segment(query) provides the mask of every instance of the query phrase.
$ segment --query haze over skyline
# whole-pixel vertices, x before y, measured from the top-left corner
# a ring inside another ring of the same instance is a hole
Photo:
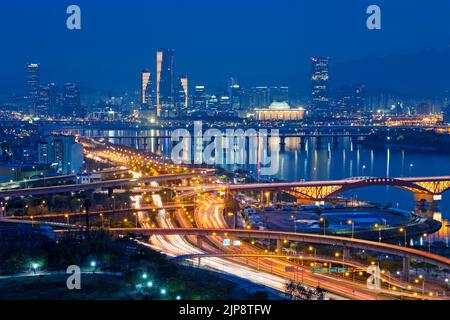
[[[273,76],[274,82],[299,75],[299,88],[307,84],[310,67],[309,57],[313,55],[331,56],[331,68],[343,69],[351,64],[349,81],[361,80],[350,74],[361,72],[354,60],[377,61],[388,60],[394,67],[390,55],[396,55],[397,61],[403,55],[413,57],[418,56],[427,62],[429,53],[421,54],[424,50],[437,49],[442,61],[429,61],[442,64],[444,70],[450,70],[448,59],[450,3],[444,0],[436,0],[434,6],[427,6],[423,3],[404,1],[347,1],[343,3],[330,0],[308,1],[279,0],[245,1],[181,1],[171,0],[162,2],[129,0],[126,4],[115,1],[58,1],[45,0],[38,2],[5,3],[0,14],[0,32],[4,47],[0,54],[0,93],[19,92],[24,90],[25,63],[29,61],[41,63],[43,80],[61,83],[76,82],[87,88],[120,92],[138,88],[140,70],[147,67],[154,71],[156,50],[161,47],[170,47],[176,50],[175,65],[176,74],[188,74],[192,84],[203,83],[210,85],[222,83],[231,75],[249,82],[262,81]],[[82,31],[69,31],[66,27],[66,7],[71,4],[79,5],[82,12]],[[371,31],[366,28],[366,10],[369,4],[378,4],[382,11],[382,30]],[[437,93],[447,86],[446,72],[441,72],[442,78],[412,81],[392,90],[425,85],[435,86],[434,81],[438,84]],[[407,69],[408,63],[413,66],[418,62],[413,58],[399,69]],[[331,77],[331,82],[340,77],[339,73]],[[425,88],[424,92],[433,92],[432,88]],[[395,81],[384,89],[395,86]],[[422,69],[432,68],[432,64]],[[372,57],[388,57],[381,59]]]

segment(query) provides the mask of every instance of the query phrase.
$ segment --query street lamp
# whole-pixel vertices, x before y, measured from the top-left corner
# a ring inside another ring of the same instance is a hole
[[[428,251],[430,254],[431,250],[431,239],[429,238],[427,233],[424,233],[423,236],[425,238],[427,238],[428,244]]]
[[[317,255],[317,249],[315,247],[309,246],[308,250],[310,251],[314,251],[314,257],[318,256]]]
[[[422,281],[422,294],[424,297],[425,293],[425,278],[421,275],[419,275],[419,279],[423,280]],[[420,281],[415,282],[417,283]]]
[[[352,238],[354,238],[354,221],[350,220],[349,219],[347,223],[352,226]]]
[[[325,237],[326,234],[326,225],[325,218],[321,217],[320,218],[320,222],[323,223],[323,233]]]
[[[381,228],[379,224],[375,224],[374,227],[376,229],[378,229],[378,239],[380,243],[382,240],[381,232]]]
[[[31,266],[33,270],[33,271],[35,275],[39,267],[39,264],[37,263],[32,263]]]
[[[71,224],[69,222],[69,216],[70,215],[66,214],[63,216],[66,218],[67,224]]]
[[[133,214],[135,217],[135,227],[138,228],[138,216],[136,212],[133,213]]]
[[[100,215],[102,223],[102,228],[104,228],[104,218],[103,213],[100,213]]]
[[[166,289],[162,288],[164,289],[160,289],[162,290],[160,291],[162,295],[165,295],[167,293]]]
[[[401,227],[399,230],[401,234],[402,232],[404,235],[404,245],[406,248],[407,244],[407,233],[405,228]]]

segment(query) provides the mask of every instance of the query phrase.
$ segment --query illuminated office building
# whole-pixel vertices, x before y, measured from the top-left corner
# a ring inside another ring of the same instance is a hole
[[[238,84],[232,84],[230,88],[230,93],[229,98],[230,96],[231,109],[236,112],[240,111],[242,108],[241,104],[242,102],[241,88],[240,87]]]
[[[280,86],[282,87],[270,87],[270,103],[277,102],[284,102],[288,103],[289,101],[289,88],[285,86]]]
[[[36,113],[35,109],[38,101],[38,95],[40,83],[40,65],[35,63],[28,63],[27,66],[27,98],[26,96],[28,111],[31,113]]]
[[[254,87],[251,89],[250,96],[250,107],[257,108],[262,108],[266,107],[270,105],[270,91],[268,87]]]
[[[151,72],[147,70],[143,70],[142,72],[141,70],[141,106],[142,110],[149,111],[151,110],[153,106],[152,93],[152,89]]]
[[[329,58],[311,57],[312,65],[312,108],[313,112],[322,113],[327,113],[329,110],[329,83],[328,85],[329,77]]]
[[[188,80],[187,76],[180,76],[179,78],[178,76],[177,87],[177,108],[178,114],[183,115],[187,114],[188,110],[189,97],[188,86]]]
[[[207,108],[208,104],[208,96],[206,95],[205,88],[204,86],[198,85],[199,86],[195,86],[195,89],[192,102],[193,112],[205,112]]]
[[[157,51],[156,63],[157,61],[156,70],[156,108],[157,116],[165,117],[169,116],[175,111],[174,94],[174,49],[161,49]]]
[[[64,85],[63,102],[63,115],[67,117],[73,117],[82,116],[83,112],[81,105],[80,91],[78,85],[72,83],[68,83]]]

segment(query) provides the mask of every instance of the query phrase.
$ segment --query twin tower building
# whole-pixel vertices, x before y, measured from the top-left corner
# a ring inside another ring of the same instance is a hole
[[[156,74],[152,78],[152,73],[148,70],[141,71],[141,106],[142,110],[159,117],[172,117],[186,114],[188,106],[188,80],[187,76],[179,76],[175,78],[174,69],[174,49],[159,49],[156,54]]]

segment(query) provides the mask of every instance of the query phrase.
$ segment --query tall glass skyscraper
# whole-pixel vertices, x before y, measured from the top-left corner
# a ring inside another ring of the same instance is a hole
[[[188,91],[188,80],[187,76],[180,76],[179,78],[178,76],[177,87],[177,110],[179,115],[186,115],[188,111],[189,94]]]
[[[79,88],[76,84],[68,83],[64,85],[63,103],[64,115],[68,117],[75,117],[83,115],[83,110],[81,109],[81,105],[80,92]]]
[[[192,111],[195,112],[206,112],[208,104],[208,98],[205,91],[205,86],[201,85],[197,85],[194,92],[192,106]]]
[[[156,68],[156,106],[157,116],[168,116],[172,114],[175,110],[174,80],[174,55],[175,51],[172,49],[166,49],[168,48],[158,50],[156,59],[157,63]]]
[[[141,104],[142,110],[149,111],[153,108],[153,102],[152,87],[151,72],[147,70],[143,70],[141,73]]]
[[[32,113],[36,113],[36,107],[38,100],[38,96],[40,84],[40,65],[36,63],[27,63],[27,99],[27,103],[28,111]]]
[[[329,57],[311,57],[312,65],[312,111],[319,113],[327,113],[329,110],[329,87],[328,83],[329,79]]]

